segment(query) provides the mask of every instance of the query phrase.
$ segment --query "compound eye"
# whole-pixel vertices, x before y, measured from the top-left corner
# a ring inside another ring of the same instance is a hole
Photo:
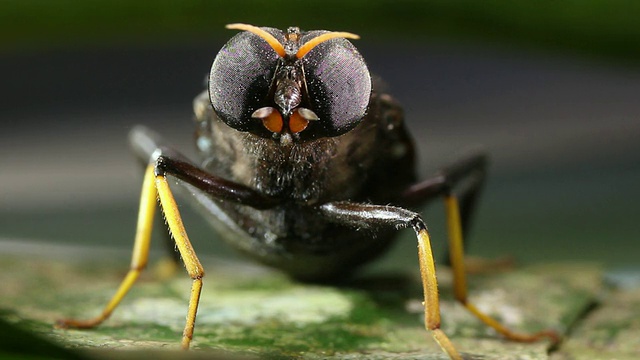
[[[247,31],[238,33],[225,44],[216,57],[212,66],[209,79],[209,93],[212,105],[217,115],[229,126],[241,131],[249,131],[261,125],[252,118],[254,111],[268,105],[265,103],[274,73],[280,57],[273,48],[262,37]],[[279,41],[284,41],[284,36],[281,30],[270,28],[261,28],[274,36]]]
[[[335,38],[321,43],[308,52],[302,59],[304,65],[308,94],[313,109],[320,121],[313,123],[319,125],[322,129],[322,136],[336,136],[344,133],[355,127],[365,115],[368,107],[372,88],[370,74],[364,60],[355,47],[347,40],[343,38]],[[303,43],[326,32],[322,31],[312,31],[304,35],[300,41]]]

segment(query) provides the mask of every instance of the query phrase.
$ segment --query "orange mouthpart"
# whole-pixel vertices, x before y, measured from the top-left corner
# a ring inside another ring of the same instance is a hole
[[[270,131],[274,133],[279,133],[282,131],[284,126],[282,117],[278,111],[274,111],[262,119],[263,125]]]
[[[306,129],[309,123],[309,120],[308,120],[301,115],[299,111],[294,111],[289,118],[289,130],[293,133],[298,133]]]

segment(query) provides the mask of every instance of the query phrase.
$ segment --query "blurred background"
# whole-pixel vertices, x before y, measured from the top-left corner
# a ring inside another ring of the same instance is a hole
[[[355,43],[373,71],[385,80],[389,90],[405,106],[407,121],[417,141],[421,173],[425,176],[470,149],[485,148],[492,156],[491,172],[469,244],[469,253],[485,256],[512,255],[524,262],[567,260],[599,261],[610,266],[637,266],[640,249],[639,213],[640,177],[640,2],[629,0],[534,1],[305,1],[221,1],[39,0],[5,0],[0,3],[0,252],[38,251],[54,244],[130,249],[132,243],[142,171],[128,150],[127,133],[136,123],[152,127],[187,154],[193,154],[192,98],[204,89],[204,80],[217,51],[235,32],[223,29],[226,23],[240,22],[283,28],[293,25],[306,29],[344,30],[362,35]],[[197,250],[204,253],[225,254],[229,251],[216,240],[205,223],[181,201],[186,223]],[[436,203],[424,212],[441,253],[444,239],[442,206]],[[415,252],[415,241],[408,232],[387,261]]]

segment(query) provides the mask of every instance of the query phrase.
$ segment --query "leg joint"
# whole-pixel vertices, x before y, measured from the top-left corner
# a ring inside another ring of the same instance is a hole
[[[414,213],[414,217],[410,220],[409,224],[414,230],[417,233],[424,230],[428,230],[425,222],[422,218],[420,214],[416,213]]]
[[[158,154],[156,160],[155,159],[154,173],[156,177],[159,176],[166,176],[167,164],[169,160],[166,156],[162,155],[161,151],[159,150],[158,149]]]

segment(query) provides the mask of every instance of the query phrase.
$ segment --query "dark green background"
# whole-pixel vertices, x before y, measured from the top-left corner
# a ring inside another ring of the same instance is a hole
[[[563,51],[570,50],[598,56],[612,56],[635,59],[640,55],[639,41],[640,31],[637,20],[640,4],[632,0],[573,0],[555,1],[551,0],[514,2],[494,0],[484,1],[461,0],[399,1],[335,1],[208,1],[204,0],[178,1],[159,0],[153,1],[100,0],[88,2],[76,0],[32,1],[8,0],[3,2],[0,17],[0,34],[3,43],[19,48],[45,45],[49,47],[64,46],[72,43],[89,45],[152,42],[157,43],[193,41],[210,41],[212,36],[220,37],[220,29],[226,23],[243,22],[280,27],[298,24],[310,29],[330,27],[352,29],[380,40],[407,39],[418,41],[434,37],[546,47]]]

